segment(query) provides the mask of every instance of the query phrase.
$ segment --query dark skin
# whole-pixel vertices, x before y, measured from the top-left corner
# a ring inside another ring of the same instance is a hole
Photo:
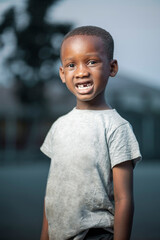
[[[49,240],[48,229],[48,223],[45,212],[45,200],[44,202],[44,206],[43,219],[42,228],[40,240]]]
[[[113,175],[114,191],[115,207],[114,228],[114,240],[129,240],[130,238],[132,226],[133,215],[134,211],[133,192],[133,166],[131,161],[127,161],[125,162],[115,166],[113,169]]]
[[[60,75],[62,82],[66,84],[67,88],[76,96],[77,102],[76,109],[104,110],[111,109],[105,100],[104,93],[109,77],[114,77],[118,70],[118,65],[116,60],[109,60],[105,51],[104,45],[100,37],[83,35],[79,36],[74,36],[65,40],[62,46],[61,53],[62,66],[60,68]],[[127,161],[113,167],[113,177],[114,191],[115,207],[114,230],[114,240],[129,240],[131,232],[134,208],[133,199],[133,167],[131,161]],[[44,216],[42,229],[41,240],[48,240],[48,224],[44,210]]]
[[[109,109],[109,105],[106,103],[104,95],[105,89],[108,82],[109,76],[114,77],[118,70],[118,65],[116,60],[108,60],[101,38],[94,36],[76,36],[66,39],[64,42],[61,49],[61,53],[62,67],[60,67],[60,75],[62,82],[66,84],[67,88],[76,96],[78,109],[87,109],[100,110]],[[91,87],[89,89],[83,90],[77,88],[77,84],[83,84],[85,83],[90,83]]]

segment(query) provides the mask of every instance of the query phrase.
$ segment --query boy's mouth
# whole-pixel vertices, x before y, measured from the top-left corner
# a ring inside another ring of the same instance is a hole
[[[78,84],[76,87],[79,89],[87,89],[91,87],[93,85],[90,83],[87,83],[83,84]]]
[[[78,92],[78,93],[83,94],[91,93],[89,92],[92,91],[93,87],[93,82],[89,81],[87,82],[82,82],[78,83],[75,85]]]

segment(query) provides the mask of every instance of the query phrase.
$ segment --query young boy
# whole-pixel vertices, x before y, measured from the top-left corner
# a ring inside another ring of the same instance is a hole
[[[141,157],[137,141],[129,123],[118,114],[116,110],[111,108],[105,100],[104,92],[109,76],[114,77],[118,70],[118,66],[117,61],[113,59],[113,40],[110,34],[103,29],[92,26],[85,26],[74,29],[66,35],[62,43],[61,50],[61,60],[60,75],[62,82],[66,84],[67,88],[76,96],[77,102],[76,106],[72,111],[58,119],[52,126],[46,137],[41,149],[45,154],[51,158],[51,162],[46,191],[43,223],[41,236],[41,240],[66,240],[99,239],[129,240],[131,232],[133,215],[133,169],[136,163]]]

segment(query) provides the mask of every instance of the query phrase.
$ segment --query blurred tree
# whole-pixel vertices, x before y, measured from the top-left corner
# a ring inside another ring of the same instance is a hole
[[[6,11],[0,24],[0,33],[4,40],[7,35],[6,39],[10,38],[10,47],[12,44],[12,51],[5,58],[5,65],[7,68],[9,78],[16,81],[18,86],[17,91],[17,95],[22,103],[27,104],[42,104],[44,101],[44,96],[43,91],[45,82],[49,80],[53,80],[57,78],[57,66],[59,59],[59,53],[61,41],[63,37],[71,28],[71,24],[66,24],[50,23],[46,21],[46,15],[49,8],[58,1],[56,0],[47,0],[43,1],[35,0],[29,0],[24,3],[26,4],[25,9],[17,10],[16,7],[12,7]],[[1,41],[0,48],[4,47],[3,41]]]

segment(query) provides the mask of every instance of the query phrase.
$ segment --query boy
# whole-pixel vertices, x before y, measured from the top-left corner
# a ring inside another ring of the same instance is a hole
[[[74,29],[65,36],[61,46],[61,60],[60,75],[62,82],[66,84],[67,88],[76,96],[77,103],[75,108],[70,112],[56,121],[51,128],[41,148],[44,153],[51,158],[51,164],[48,179],[45,200],[44,216],[41,236],[41,240],[65,240],[99,239],[129,240],[131,231],[133,215],[133,168],[135,164],[141,157],[137,141],[129,123],[118,114],[116,110],[111,108],[105,100],[104,92],[108,81],[109,76],[114,77],[118,70],[118,66],[117,61],[113,59],[113,40],[110,34],[103,29],[92,26],[85,26]]]

